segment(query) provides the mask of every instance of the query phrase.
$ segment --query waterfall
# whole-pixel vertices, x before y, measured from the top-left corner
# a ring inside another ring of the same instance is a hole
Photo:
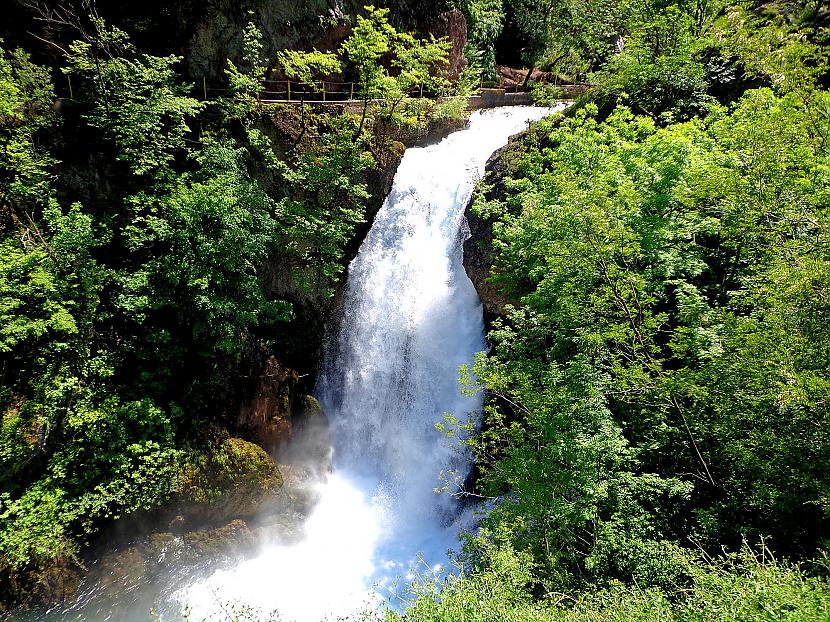
[[[310,621],[348,615],[374,605],[393,592],[397,576],[406,580],[411,567],[420,563],[435,569],[446,562],[448,549],[456,545],[458,511],[451,496],[435,494],[440,472],[458,467],[459,454],[434,427],[446,412],[462,419],[480,409],[480,399],[461,396],[457,379],[459,365],[471,362],[475,353],[485,348],[481,303],[462,266],[462,244],[467,234],[464,209],[490,155],[530,121],[551,113],[550,108],[510,107],[473,114],[468,127],[435,145],[407,150],[397,172],[392,190],[349,269],[340,327],[331,338],[316,392],[333,425],[333,472],[320,487],[320,500],[306,523],[303,540],[289,546],[272,546],[256,557],[184,589],[177,596],[191,608],[191,620],[208,619],[222,607],[244,605],[265,614],[278,610],[283,620]]]

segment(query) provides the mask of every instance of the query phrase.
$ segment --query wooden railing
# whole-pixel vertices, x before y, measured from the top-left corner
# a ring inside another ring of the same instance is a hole
[[[358,82],[322,81],[318,84],[309,84],[292,80],[269,80],[264,84],[264,88],[257,96],[262,103],[330,103],[355,104],[363,101],[360,96],[361,86]],[[198,83],[193,85],[193,95],[207,101],[217,99],[230,93],[228,89],[209,86],[205,77]],[[473,97],[481,96],[482,92],[497,90],[507,95],[531,92],[529,88],[518,85],[503,87],[489,87],[483,85],[471,95]],[[441,95],[433,90],[421,88],[410,90],[408,96],[412,98],[438,99]],[[67,76],[64,98],[59,96],[59,100],[74,99],[77,89],[73,87],[71,77]],[[593,85],[576,84],[574,85],[559,85],[568,93],[579,93]]]

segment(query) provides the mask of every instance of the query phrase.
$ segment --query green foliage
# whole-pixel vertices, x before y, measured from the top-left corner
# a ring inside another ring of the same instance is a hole
[[[192,117],[202,108],[203,104],[186,95],[187,88],[177,83],[177,75],[174,68],[182,59],[175,56],[159,57],[142,55],[132,58],[118,56],[102,59],[94,45],[85,41],[79,41],[73,44],[67,71],[86,81],[88,88],[94,92],[86,118],[90,125],[103,131],[114,142],[117,159],[126,162],[134,175],[162,178],[174,159],[176,151],[181,150],[188,132],[187,120]],[[101,36],[116,37],[120,43],[126,41],[126,35],[116,29],[109,30],[101,26],[98,32]]]
[[[496,43],[502,31],[504,24],[504,0],[464,0],[460,3],[467,20],[468,30],[468,36],[464,51],[466,57],[471,65],[482,79],[489,82],[496,79]]]
[[[745,547],[739,555],[693,564],[691,587],[676,594],[638,587],[629,588],[618,584],[572,597],[560,592],[546,592],[541,598],[532,591],[532,563],[526,555],[503,543],[477,543],[483,549],[482,564],[445,579],[425,577],[414,585],[404,614],[388,613],[386,622],[448,622],[458,620],[471,622],[777,622],[782,620],[813,622],[825,621],[830,613],[830,586],[825,578],[810,577],[802,569],[774,560],[767,551],[757,554]]]
[[[269,294],[265,269],[279,261],[298,269],[297,292],[309,282],[328,295],[343,268],[343,251],[363,217],[368,194],[363,176],[373,162],[361,140],[353,140],[356,121],[347,115],[316,124],[316,140],[281,160],[268,137],[255,97],[266,74],[261,58],[262,35],[252,23],[246,29],[244,63],[227,67],[233,96],[210,108],[190,97],[178,74],[179,57],[140,54],[121,31],[93,18],[84,39],[73,44],[66,61],[77,95],[65,112],[73,121],[66,135],[82,147],[60,170],[49,150],[56,151],[52,88],[47,70],[33,65],[22,52],[0,52],[0,175],[2,181],[0,233],[0,571],[7,574],[69,558],[106,522],[136,510],[154,508],[181,490],[184,464],[201,450],[191,448],[202,422],[221,420],[242,368],[252,367],[273,344],[276,327],[292,319],[292,305]],[[335,68],[322,61],[311,63],[318,69]]]
[[[265,329],[291,317],[289,304],[266,297],[261,277],[261,267],[280,244],[280,215],[277,205],[246,172],[246,150],[237,147],[226,138],[204,136],[201,150],[192,157],[197,167],[194,173],[181,175],[166,195],[139,193],[129,199],[134,215],[124,234],[131,257],[142,259],[132,270],[121,273],[122,292],[114,301],[124,326],[130,329],[131,338],[126,353],[136,353],[124,361],[162,396],[178,385],[181,392],[182,369],[195,359],[199,361],[200,384],[220,382],[228,361],[240,357],[247,333],[258,328]]]
[[[90,254],[95,243],[90,219],[76,203],[65,216],[54,204],[44,213],[43,230],[29,225],[22,234],[23,242],[15,235],[4,237],[0,245],[2,249],[0,264],[0,316],[3,326],[0,330],[0,359],[2,363],[3,383],[7,390],[20,390],[37,382],[40,375],[71,361],[75,367],[85,351],[81,343],[89,334],[88,319],[96,307],[101,278],[100,270]]]
[[[532,558],[496,538],[491,538],[486,532],[471,543],[477,555],[458,568],[459,573],[443,576],[428,572],[416,578],[408,588],[404,596],[405,614],[387,613],[385,622],[395,622],[406,619],[418,622],[462,620],[469,621],[509,621],[534,619],[534,615],[541,614],[541,608],[534,601],[531,591],[534,567]]]
[[[263,55],[263,34],[253,21],[246,24],[243,34],[243,55],[242,64],[239,68],[229,58],[227,62],[226,73],[231,94],[232,94],[229,115],[238,117],[251,112],[255,107],[259,94],[263,89],[265,79],[267,75],[267,69]]]
[[[618,33],[625,4],[606,0],[548,0],[541,2],[534,0],[508,0],[515,16],[516,23],[524,39],[522,54],[524,61],[531,67],[542,67],[572,75],[588,71],[611,53]]]
[[[708,43],[704,30],[712,27],[708,10],[698,17],[690,4],[711,6],[712,3],[696,3],[682,2],[665,6],[652,2],[633,3],[632,9],[626,20],[626,33],[620,40],[623,47],[620,53],[611,58],[604,69],[595,77],[606,91],[616,97],[626,98],[635,112],[658,118],[664,123],[684,120],[696,115],[705,115],[714,99],[708,95],[709,84],[706,68],[699,56]]]
[[[7,210],[14,212],[17,218],[23,218],[22,212],[48,203],[50,197],[48,169],[53,160],[42,145],[41,134],[55,125],[56,119],[51,110],[53,99],[53,88],[47,70],[32,63],[26,53],[21,50],[4,50],[0,40],[0,147],[0,202],[5,218]]]
[[[441,72],[447,60],[450,44],[446,39],[419,39],[408,33],[398,32],[388,21],[389,9],[378,9],[372,6],[365,6],[366,16],[358,15],[356,23],[349,36],[340,47],[340,53],[357,71],[359,86],[359,94],[364,104],[358,132],[362,131],[370,98],[385,100],[390,115],[411,95],[414,89],[438,90],[448,84]],[[384,60],[387,55],[391,56],[392,72],[385,66]]]
[[[305,84],[316,84],[316,75],[324,76],[342,71],[342,66],[336,55],[329,52],[321,52],[315,49],[310,52],[304,52],[293,50],[283,50],[277,54],[277,61],[283,68],[286,75]]]
[[[565,98],[565,91],[559,86],[542,83],[535,83],[531,85],[531,91],[534,104],[541,106],[554,106]]]
[[[285,169],[284,178],[298,192],[282,201],[281,206],[285,213],[285,229],[290,250],[300,261],[300,269],[295,275],[299,284],[309,287],[313,281],[310,275],[321,275],[327,295],[334,295],[330,286],[344,269],[342,259],[345,246],[351,238],[356,226],[365,221],[365,209],[369,194],[365,183],[360,181],[362,174],[375,163],[360,142],[353,141],[354,123],[350,117],[345,115],[328,119],[330,127],[310,148],[303,150],[295,167]]]
[[[399,101],[411,94],[417,89],[435,91],[447,86],[448,82],[441,73],[442,66],[447,62],[450,45],[447,39],[436,40],[433,36],[429,40],[416,38],[412,35],[407,33],[399,33],[395,42],[394,51],[394,57],[391,64],[395,72],[394,80],[396,92],[392,96],[392,111],[396,106],[395,95]]]
[[[341,45],[340,52],[356,69],[362,98],[367,99],[384,96],[391,83],[391,78],[382,63],[383,57],[391,51],[398,33],[388,21],[389,10],[366,6],[367,16],[358,15],[350,36]]]
[[[522,306],[495,324],[490,336],[495,351],[477,360],[474,377],[490,394],[483,431],[470,440],[484,472],[480,485],[483,495],[502,497],[487,520],[508,527],[518,548],[531,551],[545,569],[540,580],[553,586],[618,579],[644,585],[669,585],[687,575],[680,549],[689,533],[708,548],[774,533],[780,550],[810,554],[819,544],[827,522],[826,495],[830,440],[822,423],[828,415],[827,305],[819,295],[828,279],[827,150],[822,137],[827,129],[796,95],[778,96],[768,90],[750,91],[734,109],[717,108],[707,119],[658,129],[652,120],[619,107],[606,122],[598,122],[591,104],[571,118],[543,121],[511,157],[502,195],[477,202],[478,213],[493,220],[497,260],[492,280]]]
[[[21,496],[13,499],[6,493],[0,494],[0,520],[4,526],[0,534],[0,560],[14,568],[33,562],[45,562],[63,555],[71,556],[78,551],[77,532],[90,533],[96,529],[101,520],[142,508],[149,509],[166,499],[173,491],[178,471],[178,453],[172,446],[172,427],[162,413],[147,401],[121,404],[111,397],[98,407],[84,401],[72,406],[61,431],[62,447],[50,457],[44,476],[29,486]]]
[[[718,25],[716,35],[727,51],[735,55],[749,71],[768,81],[774,88],[782,92],[800,92],[804,97],[815,91],[830,69],[825,50],[821,43],[826,43],[827,32],[815,33],[810,29],[799,28],[786,22],[783,16],[776,16],[770,20],[762,20],[739,7],[730,7],[725,17]]]

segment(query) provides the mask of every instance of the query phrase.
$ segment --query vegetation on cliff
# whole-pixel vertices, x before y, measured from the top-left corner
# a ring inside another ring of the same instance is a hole
[[[830,288],[828,15],[818,0],[738,2],[731,0],[461,0],[421,5],[400,1],[347,17],[352,4],[240,3],[229,18],[204,9],[214,29],[180,23],[189,43],[152,41],[140,12],[130,12],[119,29],[96,12],[45,13],[49,42],[0,46],[0,592],[12,602],[48,583],[76,587],[71,570],[90,538],[114,519],[171,503],[227,518],[257,513],[259,496],[282,486],[281,472],[261,448],[234,437],[234,409],[271,356],[291,357],[320,329],[301,314],[307,300],[330,300],[371,208],[371,176],[393,165],[403,148],[396,138],[439,116],[463,114],[461,98],[432,103],[408,98],[415,89],[448,96],[495,77],[497,64],[506,58],[596,87],[566,114],[541,122],[499,156],[496,173],[483,181],[472,210],[492,228],[494,263],[489,284],[511,305],[490,329],[492,349],[462,374],[470,390],[488,394],[482,428],[464,428],[449,417],[443,428],[464,438],[477,458],[476,477],[447,483],[452,493],[489,499],[482,534],[467,539],[456,576],[425,578],[414,585],[405,620],[824,620],[830,617],[826,555],[829,513]],[[336,74],[357,80],[358,114],[340,109],[259,105],[263,82],[274,71],[311,84]],[[446,81],[447,41],[404,34],[399,24],[426,26],[437,10],[460,9],[468,19],[467,67],[456,86]],[[268,29],[273,12],[315,26],[318,41]],[[230,28],[233,42],[214,50],[206,41]],[[56,104],[56,81],[73,92]],[[176,15],[196,12],[196,2],[183,2]],[[538,89],[539,102],[557,97],[556,90]],[[284,393],[277,391],[283,416],[292,410]]]
[[[828,215],[830,103],[826,46],[816,3],[761,4],[749,11],[734,3],[643,2],[617,4],[619,48],[593,75],[599,87],[565,115],[542,121],[499,155],[495,174],[484,180],[472,210],[492,226],[495,259],[489,282],[512,303],[490,329],[491,353],[482,353],[467,378],[470,391],[485,390],[488,397],[482,430],[461,428],[450,418],[442,427],[469,440],[480,470],[473,493],[492,500],[485,521],[491,535],[469,541],[460,578],[443,581],[439,600],[429,579],[417,590],[406,620],[469,619],[609,620],[826,620],[830,608],[826,562],[830,444],[828,432],[830,235]],[[583,12],[581,20],[605,19],[603,12]],[[546,35],[561,41],[552,23]]]
[[[410,88],[439,83],[447,44],[400,33],[387,23],[387,11],[368,8],[342,46],[344,60],[366,77],[367,97],[376,97],[380,82],[392,109],[375,125],[375,110],[353,113],[259,106],[258,97],[274,59],[264,58],[264,36],[253,22],[245,29],[242,56],[226,63],[227,94],[205,102],[183,78],[183,57],[143,53],[125,32],[92,13],[59,13],[74,30],[68,46],[57,36],[52,46],[64,48],[59,67],[37,66],[23,49],[1,47],[0,52],[0,407],[0,589],[12,602],[31,587],[24,579],[32,570],[74,560],[91,535],[113,519],[184,497],[214,505],[246,488],[277,488],[281,480],[269,456],[238,439],[226,440],[246,372],[260,373],[269,355],[280,350],[279,335],[298,331],[292,301],[309,294],[330,299],[370,200],[367,180],[378,159],[399,148],[386,130]],[[53,79],[62,73],[70,78],[74,96],[55,107]],[[270,282],[275,272],[284,280],[278,293]],[[326,73],[336,67],[317,64]]]

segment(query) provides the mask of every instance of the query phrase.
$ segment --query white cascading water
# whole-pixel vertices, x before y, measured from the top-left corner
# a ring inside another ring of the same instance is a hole
[[[320,488],[320,500],[305,525],[303,540],[295,544],[268,548],[258,556],[179,591],[178,598],[189,607],[192,620],[210,619],[230,605],[250,607],[264,614],[279,612],[282,620],[302,622],[341,618],[377,605],[394,592],[395,581],[419,564],[434,568],[447,562],[447,550],[456,545],[458,511],[451,496],[435,494],[440,472],[460,467],[458,452],[434,426],[448,412],[461,419],[480,408],[480,400],[460,395],[457,369],[485,347],[481,303],[462,266],[462,246],[466,231],[464,209],[490,155],[529,122],[552,113],[552,108],[508,107],[473,114],[468,129],[454,133],[436,145],[407,150],[395,177],[392,190],[349,269],[341,326],[330,346],[316,392],[333,425],[334,469]]]

